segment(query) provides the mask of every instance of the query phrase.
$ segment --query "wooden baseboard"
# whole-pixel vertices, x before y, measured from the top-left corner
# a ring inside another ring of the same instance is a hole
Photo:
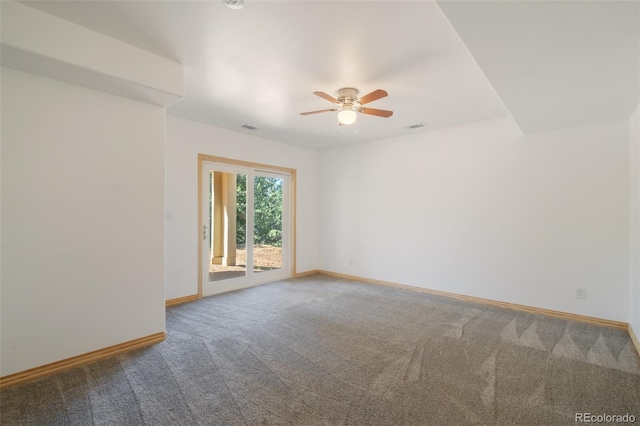
[[[185,296],[183,297],[166,300],[166,307],[173,306],[197,300],[200,298],[199,294],[195,294],[193,295]]]
[[[575,314],[552,310],[498,301],[436,290],[384,281],[322,270],[319,270],[318,273],[345,279],[413,291],[446,297],[466,301],[488,305],[496,306],[507,309],[554,317],[562,319],[622,329],[628,329],[629,324],[627,323]]]
[[[0,389],[20,384],[40,378],[47,375],[90,363],[122,353],[148,346],[164,341],[167,333],[161,332],[155,334],[133,340],[66,359],[2,377],[0,377]]]
[[[640,356],[640,339],[633,329],[630,323],[628,327],[628,332],[630,336],[632,342],[639,356]]]
[[[312,275],[320,273],[320,271],[318,270],[311,270],[307,271],[301,272],[295,274],[293,277],[294,278],[298,278]]]

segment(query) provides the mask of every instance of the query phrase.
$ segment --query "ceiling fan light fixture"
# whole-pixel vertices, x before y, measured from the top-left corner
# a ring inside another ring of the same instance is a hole
[[[241,9],[244,5],[244,0],[223,0],[224,4],[228,7],[232,9]]]
[[[378,89],[362,97],[358,98],[358,90],[354,88],[341,88],[336,93],[336,98],[323,92],[317,91],[313,92],[313,94],[326,100],[334,104],[334,108],[304,112],[299,114],[303,116],[321,113],[337,111],[338,124],[341,126],[355,124],[359,113],[386,118],[393,116],[393,111],[364,107],[361,106],[388,96],[387,92],[381,89]]]
[[[343,125],[348,125],[352,124],[356,121],[357,117],[357,114],[355,110],[348,108],[347,108],[340,110],[338,113],[338,122]]]

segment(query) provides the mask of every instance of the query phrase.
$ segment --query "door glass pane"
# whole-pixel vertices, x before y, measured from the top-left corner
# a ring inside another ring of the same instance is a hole
[[[282,218],[283,196],[283,179],[271,177],[255,176],[254,181],[254,272],[262,272],[282,268]]]
[[[218,281],[246,276],[246,190],[247,176],[243,174],[210,171],[210,180],[209,238],[210,244],[209,257],[210,261],[209,268],[209,282]]]

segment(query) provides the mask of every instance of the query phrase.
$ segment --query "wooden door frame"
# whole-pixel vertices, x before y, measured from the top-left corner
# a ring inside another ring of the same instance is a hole
[[[296,169],[282,167],[259,163],[250,162],[198,153],[198,230],[197,234],[198,242],[198,298],[202,298],[203,290],[203,271],[202,234],[203,219],[202,208],[202,195],[203,185],[202,181],[203,163],[210,162],[258,169],[269,172],[284,173],[289,174],[290,178],[291,238],[290,244],[291,248],[290,256],[291,260],[290,273],[291,277],[296,277],[296,173]]]

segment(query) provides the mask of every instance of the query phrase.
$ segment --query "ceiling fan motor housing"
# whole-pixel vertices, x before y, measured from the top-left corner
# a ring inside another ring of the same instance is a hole
[[[357,99],[358,94],[358,90],[354,88],[343,88],[336,91],[337,98],[342,104],[350,105],[354,104]]]

